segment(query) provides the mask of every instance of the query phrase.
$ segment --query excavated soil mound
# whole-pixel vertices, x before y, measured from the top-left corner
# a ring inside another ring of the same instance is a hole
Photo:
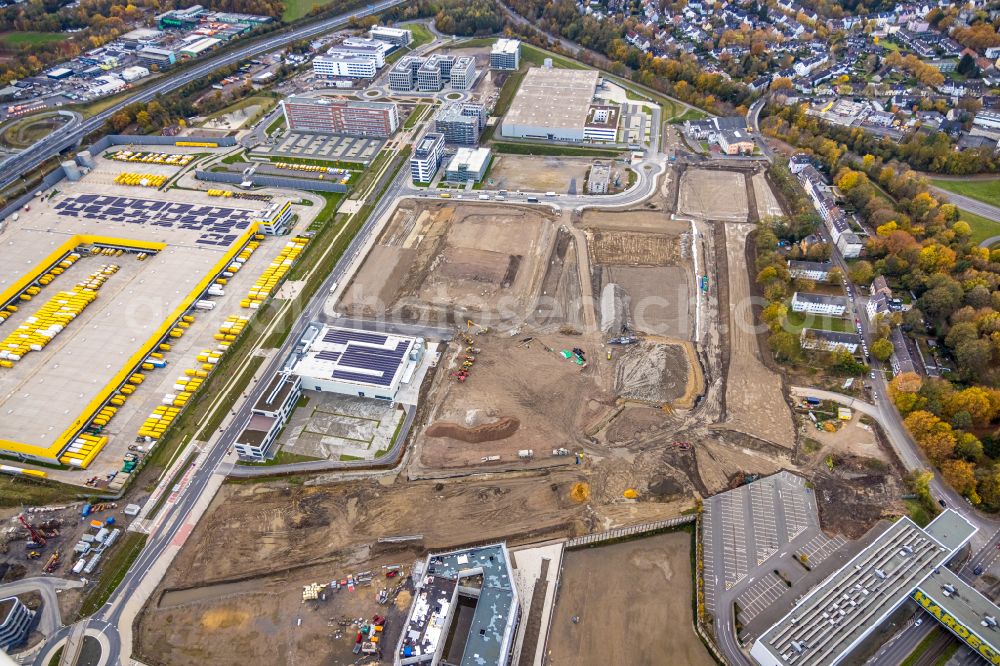
[[[509,417],[504,417],[494,422],[470,428],[451,422],[436,422],[426,429],[426,435],[430,437],[445,437],[471,443],[479,443],[504,439],[513,435],[519,428],[520,422],[517,418]]]

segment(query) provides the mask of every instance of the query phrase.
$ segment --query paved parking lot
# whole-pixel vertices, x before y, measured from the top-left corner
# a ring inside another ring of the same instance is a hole
[[[762,578],[749,585],[736,599],[736,603],[739,610],[738,615],[742,625],[746,625],[781,596],[788,588],[787,584],[776,574],[769,572]]]
[[[373,138],[362,138],[329,134],[321,134],[287,131],[272,145],[266,144],[259,146],[252,151],[254,155],[264,155],[277,158],[284,157],[291,157],[303,159],[320,159],[334,161],[344,161],[364,163],[371,162],[385,143],[385,139]]]
[[[744,626],[788,590],[787,583],[773,571],[780,569],[794,581],[796,572],[805,573],[805,568],[792,560],[793,553],[805,553],[811,567],[827,558],[847,542],[842,537],[828,538],[820,532],[815,496],[802,478],[786,471],[709,498],[706,502],[702,519],[704,592],[706,610],[718,618],[731,613],[734,602],[740,607],[740,621]]]

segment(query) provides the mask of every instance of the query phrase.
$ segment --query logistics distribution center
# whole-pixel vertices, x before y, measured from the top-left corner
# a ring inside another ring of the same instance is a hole
[[[137,431],[121,432],[122,418],[109,423],[116,413],[140,411],[139,402],[126,407],[126,401],[153,367],[164,367],[163,352],[192,325],[196,304],[224,293],[219,282],[251,244],[259,244],[261,227],[284,228],[290,213],[286,202],[269,205],[267,220],[256,202],[245,202],[248,207],[171,201],[158,191],[144,198],[72,192],[48,200],[38,199],[4,230],[0,255],[0,450],[5,456],[86,469],[112,437],[120,434],[125,442],[134,442]],[[211,201],[201,192],[193,199]]]
[[[528,70],[501,125],[501,135],[505,137],[538,139],[573,142],[593,141],[598,142],[616,141],[619,115],[617,107],[593,104],[599,81],[599,72],[591,70],[536,68]]]
[[[976,528],[950,508],[941,514],[923,530],[905,516],[894,523],[846,564],[803,597],[790,612],[760,636],[751,649],[751,655],[761,666],[826,666],[841,663],[881,624],[908,599],[914,600],[950,631],[991,663],[1000,665],[1000,631],[997,626],[1000,609],[944,566],[970,542]]]

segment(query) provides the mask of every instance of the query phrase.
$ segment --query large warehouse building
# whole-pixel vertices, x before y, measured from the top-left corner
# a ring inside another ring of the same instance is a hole
[[[293,131],[338,134],[363,137],[388,137],[396,130],[399,124],[398,110],[394,103],[316,97],[291,96],[281,102],[282,108],[288,128]]]
[[[581,142],[587,140],[586,131],[599,76],[598,71],[542,68],[531,68],[527,72],[501,125],[501,136],[506,137]]]
[[[422,357],[424,348],[424,339],[331,326],[311,326],[303,337],[291,366],[291,372],[300,377],[302,389],[393,401],[400,386],[411,377]]]
[[[869,545],[802,598],[789,613],[762,634],[749,653],[760,666],[832,666],[845,661],[896,609],[911,599],[976,652],[994,664],[1000,663],[1000,632],[997,625],[1000,609],[945,566],[968,544],[978,530],[957,512],[949,509],[942,513],[923,530],[906,516],[892,524]]]

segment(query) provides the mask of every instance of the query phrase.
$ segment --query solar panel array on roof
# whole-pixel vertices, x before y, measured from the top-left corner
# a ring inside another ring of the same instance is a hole
[[[324,335],[323,342],[331,344],[343,344],[351,342],[358,342],[376,345],[384,345],[389,337],[384,335],[352,330],[331,329]]]
[[[229,247],[258,215],[257,211],[210,205],[170,202],[124,197],[89,194],[81,194],[68,197],[54,205],[60,216],[75,217],[105,222],[112,222],[199,231],[202,233],[196,244]]]
[[[316,358],[323,360],[337,362],[341,356],[341,352],[329,351],[324,350],[317,353]]]

